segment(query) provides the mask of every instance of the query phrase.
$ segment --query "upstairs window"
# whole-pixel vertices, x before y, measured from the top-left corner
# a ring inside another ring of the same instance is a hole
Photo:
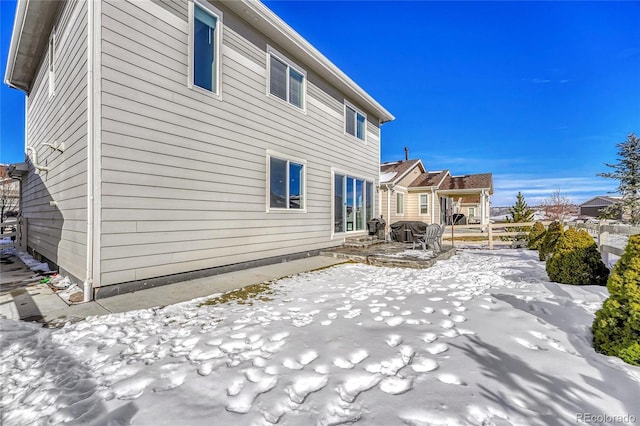
[[[273,49],[269,49],[269,93],[301,109],[304,109],[305,95],[305,82],[306,76],[305,72],[298,68],[292,63],[280,55],[276,53]]]
[[[361,140],[365,141],[366,129],[366,115],[358,110],[350,104],[345,103],[345,133],[353,136]]]
[[[220,57],[219,48],[219,44],[221,20],[221,13],[216,14],[212,8],[203,6],[194,2],[193,9],[192,44],[192,85],[216,94],[219,94],[219,63]]]

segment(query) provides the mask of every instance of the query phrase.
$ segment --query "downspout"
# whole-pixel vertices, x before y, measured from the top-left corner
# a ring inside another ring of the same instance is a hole
[[[49,171],[50,169],[49,167],[43,166],[39,164],[38,165],[37,153],[36,149],[31,146],[27,145],[26,148],[27,152],[31,151],[32,155],[32,162],[36,170],[36,175],[40,171]]]
[[[431,223],[434,224],[435,222],[435,218],[436,198],[436,193],[434,188],[432,188],[431,193],[432,193],[431,202],[432,206],[431,207]]]
[[[481,194],[481,202],[480,206],[481,210],[481,225],[485,225],[486,223],[486,217],[485,219],[486,213],[486,208],[485,206],[486,202],[486,198],[485,191],[486,190],[482,189]]]
[[[84,297],[83,301],[86,302],[93,300],[93,264],[94,225],[93,221],[94,217],[94,165],[93,161],[94,149],[94,124],[95,114],[93,102],[94,86],[94,30],[95,26],[94,17],[94,7],[97,2],[89,1],[87,3],[87,237],[86,276],[83,287]]]
[[[385,235],[387,236],[385,239],[389,238],[390,233],[391,215],[391,205],[390,201],[391,197],[391,186],[388,182],[386,185],[385,183],[387,195],[387,215],[386,224]]]

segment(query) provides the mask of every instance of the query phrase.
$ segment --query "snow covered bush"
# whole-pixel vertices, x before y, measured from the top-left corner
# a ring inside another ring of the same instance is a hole
[[[580,285],[606,285],[609,272],[602,260],[594,239],[583,229],[568,228],[558,239],[552,256],[547,260],[546,267],[547,272],[551,281],[567,284]]]
[[[616,356],[630,364],[640,365],[640,235],[634,235],[629,238],[624,254],[616,264],[607,283],[609,298],[605,300],[603,306],[597,313],[593,324],[594,346],[596,351],[607,355]]]
[[[540,222],[535,222],[534,225],[529,233],[528,237],[528,241],[527,248],[535,250],[539,249],[543,241],[544,235],[546,231],[544,225]]]
[[[563,227],[560,222],[554,221],[549,225],[547,230],[538,249],[539,251],[539,258],[541,261],[545,261],[553,254],[555,246],[559,237],[563,234]]]

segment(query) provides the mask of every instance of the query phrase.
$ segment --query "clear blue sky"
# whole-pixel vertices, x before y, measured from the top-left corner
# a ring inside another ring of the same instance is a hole
[[[496,192],[491,203],[495,206],[512,205],[519,190],[532,205],[558,190],[578,203],[615,189],[617,182],[600,178],[595,174],[608,170],[603,163],[616,161],[616,143],[624,141],[629,133],[640,134],[640,2],[469,2],[265,1],[268,6],[397,117],[382,127],[382,162],[403,159],[406,145],[412,158],[421,158],[428,170],[450,169],[454,175],[493,172]],[[23,160],[23,98],[19,92],[2,87],[1,163]],[[14,0],[1,0],[2,70],[3,74],[15,6]]]

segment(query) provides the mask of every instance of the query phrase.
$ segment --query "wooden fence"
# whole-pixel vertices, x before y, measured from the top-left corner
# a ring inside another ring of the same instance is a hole
[[[481,245],[488,244],[489,249],[493,249],[495,245],[510,245],[520,237],[524,237],[528,236],[529,231],[535,222],[526,222],[522,223],[491,223],[483,225],[461,225],[447,226],[443,236],[443,240],[455,241],[463,240],[465,244],[471,242]],[[552,221],[541,221],[546,227]]]
[[[487,244],[490,250],[496,245],[512,245],[518,236],[528,236],[529,229],[533,226],[535,222],[527,222],[525,223],[492,223],[484,225],[458,225],[446,227],[443,239],[456,242],[461,242],[465,244],[474,243],[482,246]],[[584,229],[591,234],[598,246],[605,263],[610,265],[610,255],[619,256],[623,254],[629,235],[640,234],[640,227],[618,224],[600,223],[564,222],[562,226]],[[552,221],[540,221],[547,227]]]

